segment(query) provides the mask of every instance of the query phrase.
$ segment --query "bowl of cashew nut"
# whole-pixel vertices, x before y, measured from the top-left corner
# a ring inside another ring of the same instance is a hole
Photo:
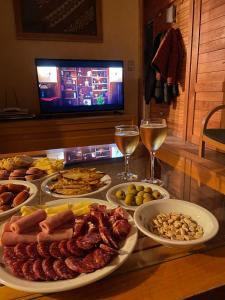
[[[173,247],[190,247],[204,243],[214,237],[217,233],[219,229],[219,225],[215,216],[208,210],[196,204],[187,201],[174,199],[165,200],[159,200],[146,203],[140,206],[135,210],[134,219],[136,225],[140,231],[157,242],[166,246]]]

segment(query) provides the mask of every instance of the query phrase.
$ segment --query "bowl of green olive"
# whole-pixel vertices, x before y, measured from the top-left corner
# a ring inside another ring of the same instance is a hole
[[[158,185],[141,182],[130,182],[128,183],[124,183],[114,186],[107,191],[106,197],[109,202],[119,205],[128,210],[135,210],[139,206],[143,204],[154,200],[163,199],[169,199],[170,197],[168,191]]]

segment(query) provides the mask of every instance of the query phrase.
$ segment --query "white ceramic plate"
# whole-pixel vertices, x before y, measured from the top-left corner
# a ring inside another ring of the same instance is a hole
[[[135,211],[134,216],[134,220],[136,225],[143,233],[157,242],[169,247],[192,247],[196,245],[201,244],[213,238],[217,234],[219,227],[218,222],[216,218],[211,212],[204,208],[194,203],[182,200],[172,199],[168,199],[167,201],[159,200],[150,202],[142,205]],[[202,237],[194,240],[185,241],[171,240],[160,236],[153,233],[149,230],[149,226],[152,219],[153,218],[160,213],[169,213],[171,212],[181,213],[189,216],[201,226],[202,226],[204,232]]]
[[[82,274],[77,277],[73,279],[64,280],[49,282],[41,282],[29,281],[18,278],[9,273],[0,263],[0,282],[5,285],[15,289],[20,290],[37,293],[48,293],[64,291],[73,289],[78,288],[84,286],[101,279],[101,278],[105,277],[117,269],[121,265],[125,262],[135,247],[138,235],[137,230],[134,224],[133,218],[129,215],[129,223],[132,225],[131,230],[123,246],[120,250],[119,255],[112,260],[107,266],[92,273]],[[71,203],[79,201],[86,201],[105,205],[109,208],[115,208],[115,206],[105,201],[96,199],[85,198],[63,199],[49,202],[48,205],[53,206],[67,202]]]
[[[77,198],[89,196],[103,191],[108,188],[111,184],[111,178],[109,175],[105,175],[105,176],[101,178],[101,181],[105,183],[105,185],[96,190],[92,192],[78,195],[64,195],[55,193],[50,191],[48,187],[48,184],[54,179],[58,176],[58,173],[48,177],[47,179],[42,182],[41,186],[41,190],[46,193],[54,197],[59,198]]]
[[[123,200],[118,200],[115,195],[118,190],[122,190],[126,193],[127,193],[127,189],[129,185],[133,184],[136,186],[141,185],[145,187],[150,187],[153,189],[151,190],[156,190],[160,192],[162,196],[161,200],[162,199],[169,199],[170,195],[169,195],[168,191],[158,185],[141,182],[127,182],[129,183],[124,183],[114,186],[107,191],[106,196],[107,200],[112,203],[118,205],[128,210],[134,211],[136,210],[138,206],[135,205],[131,206],[126,205]]]
[[[20,210],[20,209],[23,205],[27,205],[29,203],[34,199],[37,194],[38,191],[36,186],[32,183],[27,181],[17,180],[0,180],[0,184],[7,184],[11,183],[16,184],[20,184],[29,187],[29,189],[30,197],[22,203],[14,208],[8,210],[3,212],[0,212],[0,219],[2,219],[10,216],[14,214],[18,211]]]

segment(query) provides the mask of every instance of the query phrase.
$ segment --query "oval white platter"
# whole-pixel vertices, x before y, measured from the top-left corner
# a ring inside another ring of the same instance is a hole
[[[15,207],[10,209],[3,212],[0,212],[0,219],[8,217],[16,213],[16,212],[20,210],[20,209],[23,205],[27,205],[34,199],[37,194],[38,190],[36,186],[32,183],[28,181],[16,180],[0,180],[0,184],[4,185],[7,184],[11,183],[14,184],[18,184],[23,185],[29,188],[30,197],[22,203],[19,205]]]
[[[110,188],[107,192],[106,195],[107,200],[111,203],[116,205],[120,205],[122,207],[127,210],[135,211],[138,206],[137,205],[129,206],[125,204],[124,200],[118,200],[115,195],[118,190],[122,190],[126,193],[129,185],[134,184],[135,186],[139,186],[141,185],[145,187],[150,187],[153,189],[151,190],[156,190],[160,192],[162,196],[163,197],[159,199],[169,199],[170,197],[168,191],[163,188],[162,187],[155,184],[151,184],[143,182],[127,182],[129,183],[125,183],[119,184]]]
[[[58,176],[58,173],[51,176],[48,176],[48,178],[42,182],[41,186],[41,190],[46,193],[56,198],[78,198],[83,197],[90,196],[103,191],[108,188],[111,184],[111,177],[108,175],[107,174],[101,178],[101,181],[105,183],[105,185],[94,191],[88,193],[77,195],[64,195],[55,193],[50,191],[48,187],[48,184]]]
[[[28,281],[14,276],[7,271],[1,263],[0,265],[0,282],[5,285],[15,289],[25,291],[37,293],[47,293],[64,291],[73,289],[81,287],[87,285],[107,276],[121,266],[127,259],[132,252],[137,242],[138,232],[133,219],[130,215],[129,218],[129,223],[131,224],[131,228],[130,232],[125,241],[122,247],[120,248],[119,253],[107,266],[92,273],[82,274],[75,278],[66,280],[40,282],[36,281]],[[114,205],[102,200],[87,198],[76,198],[72,199],[62,199],[48,202],[46,205],[53,206],[65,203],[73,203],[78,201],[76,200],[102,204],[100,205],[105,205],[110,209],[115,208],[115,205]]]

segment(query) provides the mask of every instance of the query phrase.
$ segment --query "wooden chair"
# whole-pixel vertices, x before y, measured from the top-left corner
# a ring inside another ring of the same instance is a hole
[[[219,110],[225,109],[225,104],[216,107],[210,111],[207,115],[203,120],[202,125],[202,129],[200,137],[199,148],[199,157],[204,157],[205,155],[205,143],[208,143],[220,150],[225,151],[225,128],[213,128],[207,129],[207,126],[209,121],[213,114]]]

